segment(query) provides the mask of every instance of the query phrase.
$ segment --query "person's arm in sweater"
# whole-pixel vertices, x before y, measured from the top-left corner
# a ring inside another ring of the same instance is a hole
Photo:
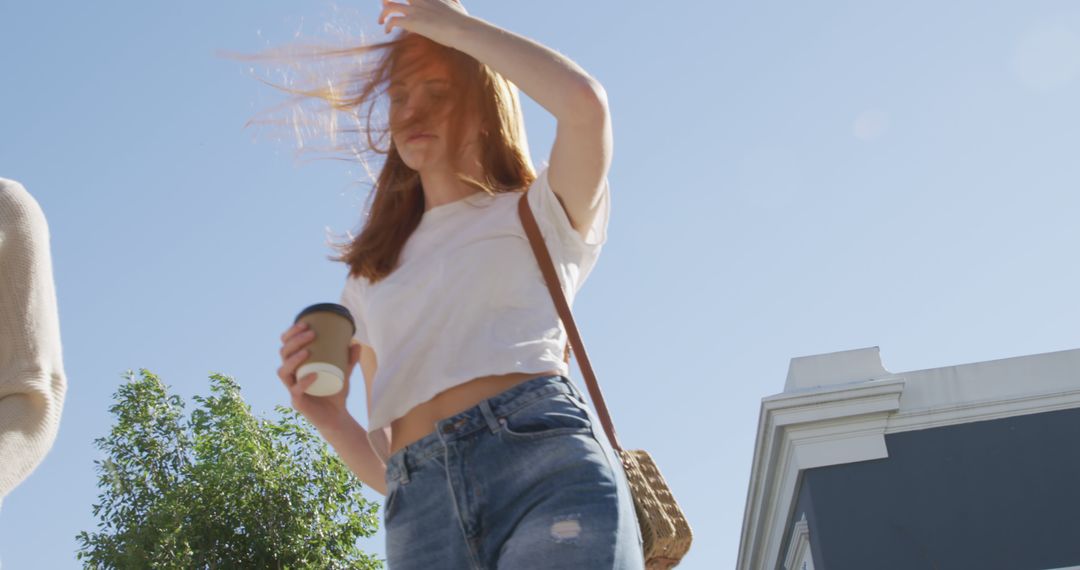
[[[26,479],[43,460],[56,439],[66,390],[66,379],[63,369],[57,304],[52,269],[48,227],[41,208],[31,195],[17,182],[0,178],[0,500]]]

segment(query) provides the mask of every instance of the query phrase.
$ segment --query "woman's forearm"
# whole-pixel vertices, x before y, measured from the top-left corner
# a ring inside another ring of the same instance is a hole
[[[468,54],[487,65],[510,81],[556,117],[560,122],[593,122],[603,116],[606,97],[603,87],[577,64],[555,51],[534,41],[477,18],[470,16],[458,20],[450,40],[451,47]]]
[[[320,433],[327,441],[342,460],[349,468],[364,484],[382,494],[386,495],[385,474],[385,466],[375,453],[368,440],[366,431],[352,416],[348,416],[346,420],[342,425],[332,428],[318,428]]]

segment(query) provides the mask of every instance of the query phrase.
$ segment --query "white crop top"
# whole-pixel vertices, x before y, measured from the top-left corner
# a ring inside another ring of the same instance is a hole
[[[428,210],[402,250],[397,269],[373,286],[365,277],[347,279],[339,302],[350,310],[356,323],[355,340],[374,349],[378,363],[368,407],[368,437],[375,452],[385,462],[389,456],[390,422],[444,390],[477,377],[518,372],[570,371],[563,358],[567,337],[518,214],[519,191],[492,195],[479,191],[469,196]],[[610,212],[610,187],[605,178],[601,207],[584,240],[572,226],[560,202],[548,184],[546,165],[529,188],[528,201],[554,262],[568,303],[572,304],[576,293],[588,277],[604,244]]]

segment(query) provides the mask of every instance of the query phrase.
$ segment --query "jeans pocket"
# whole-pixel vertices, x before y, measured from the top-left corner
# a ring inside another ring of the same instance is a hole
[[[561,435],[588,434],[592,429],[592,422],[588,413],[583,404],[572,397],[562,393],[556,395],[540,398],[519,409],[497,418],[502,428],[500,432],[505,438],[513,440],[533,440]]]

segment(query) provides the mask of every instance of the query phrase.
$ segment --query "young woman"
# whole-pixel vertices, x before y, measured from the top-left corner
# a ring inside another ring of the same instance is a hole
[[[307,92],[348,111],[373,102],[380,86],[389,98],[389,146],[360,235],[342,245],[340,259],[350,268],[341,299],[358,324],[349,365],[361,364],[367,397],[368,429],[364,429],[348,412],[349,374],[343,391],[329,398],[306,395],[315,375],[295,378],[315,333],[298,324],[282,333],[280,378],[291,394],[292,405],[312,422],[361,481],[386,495],[383,507],[387,559],[391,570],[449,568],[642,568],[641,537],[625,475],[594,414],[568,376],[566,335],[517,213],[523,191],[557,267],[562,286],[570,302],[593,268],[604,242],[611,207],[607,174],[612,154],[611,124],[603,88],[577,65],[551,49],[471,16],[454,0],[412,0],[407,4],[384,1],[379,23],[402,32],[399,40],[356,48],[356,53],[386,50],[370,73],[353,74],[354,84]],[[557,117],[557,133],[547,166],[537,174],[531,167],[517,87]]]

